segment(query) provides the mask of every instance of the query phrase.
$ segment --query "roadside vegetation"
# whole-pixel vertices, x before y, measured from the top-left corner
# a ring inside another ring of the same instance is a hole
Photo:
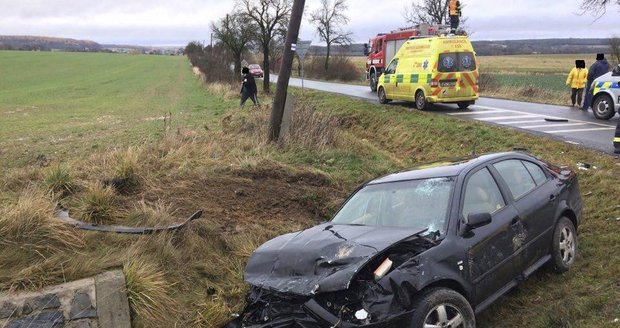
[[[557,141],[506,129],[410,109],[396,104],[383,106],[326,93],[292,90],[297,99],[290,135],[278,144],[266,143],[270,98],[259,92],[262,107],[238,109],[238,85],[212,83],[205,86],[193,73],[185,58],[97,54],[0,52],[0,117],[0,279],[0,290],[28,290],[90,276],[111,268],[122,268],[126,274],[134,327],[219,327],[242,307],[247,288],[242,279],[245,262],[258,245],[277,235],[302,229],[327,220],[352,189],[368,179],[430,161],[493,151],[502,151],[520,147],[553,162],[567,165],[578,172],[585,202],[583,224],[580,228],[580,248],[575,269],[562,276],[542,271],[479,316],[479,327],[607,327],[620,315],[620,265],[613,245],[619,245],[620,209],[612,191],[618,188],[620,168],[612,157]],[[161,226],[183,220],[200,208],[204,216],[177,233],[136,236],[79,231],[57,222],[52,215],[58,205],[76,219],[133,226]],[[576,170],[579,161],[597,166],[586,171]]]

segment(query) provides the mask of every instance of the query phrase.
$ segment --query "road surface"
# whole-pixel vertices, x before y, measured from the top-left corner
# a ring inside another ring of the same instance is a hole
[[[432,111],[445,115],[481,121],[489,124],[519,129],[532,133],[562,140],[569,143],[597,150],[609,154],[613,154],[613,148],[612,141],[616,125],[619,119],[618,115],[607,121],[599,120],[594,117],[591,111],[586,112],[566,106],[549,105],[505,100],[489,98],[481,98],[467,110],[459,110],[456,104],[437,104]],[[368,86],[351,85],[327,82],[304,80],[305,88],[337,93],[374,102],[378,102],[376,94],[371,92]],[[393,102],[388,105],[403,106],[414,109],[413,103]],[[301,79],[291,78],[289,82],[291,86],[301,87]],[[275,84],[278,75],[271,75],[271,79]],[[567,103],[570,98],[567,92]]]

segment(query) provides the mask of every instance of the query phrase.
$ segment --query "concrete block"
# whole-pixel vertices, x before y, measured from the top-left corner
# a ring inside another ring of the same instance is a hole
[[[96,300],[97,308],[97,315],[99,324],[99,328],[131,328],[131,324],[129,308],[129,304],[126,291],[125,278],[121,270],[117,270],[104,273],[95,277]]]

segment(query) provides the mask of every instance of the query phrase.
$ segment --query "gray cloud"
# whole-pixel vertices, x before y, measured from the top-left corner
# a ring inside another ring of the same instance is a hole
[[[74,0],[0,0],[0,7],[3,13],[0,17],[0,33],[16,35],[42,35],[88,39],[103,43],[162,44],[182,45],[192,40],[208,41],[210,36],[209,24],[234,9],[234,1],[200,0],[171,1],[167,0],[104,0],[96,1]],[[617,8],[611,8],[605,16],[597,20],[588,15],[580,16],[576,14],[579,10],[579,0],[556,0],[552,1],[528,0],[497,1],[483,0],[460,0],[464,5],[464,15],[469,19],[467,24],[474,32],[472,38],[477,40],[490,39],[597,37],[603,38],[620,33]],[[408,1],[390,0],[349,0],[348,14],[351,20],[346,28],[354,33],[354,40],[364,42],[377,33],[395,29],[406,24],[401,14]],[[320,43],[313,26],[304,19],[300,37]],[[306,0],[305,18],[319,5],[319,0]]]

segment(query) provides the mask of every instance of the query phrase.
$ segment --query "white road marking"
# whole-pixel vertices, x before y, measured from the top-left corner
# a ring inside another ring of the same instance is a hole
[[[565,142],[571,144],[575,145],[579,145],[580,143],[568,140],[565,140]]]
[[[550,131],[541,131],[543,132],[552,134],[559,133],[578,132],[594,131],[609,130],[613,130],[616,128],[614,127],[608,127],[606,128],[597,128],[577,129],[558,130]]]
[[[565,119],[567,118],[547,115],[541,114],[534,114],[526,112],[495,107],[487,106],[475,105],[470,107],[473,109],[478,108],[482,109],[495,110],[500,110],[521,114],[527,114],[531,115],[535,117],[555,119]],[[570,122],[576,122],[585,123],[597,126],[615,128],[615,125],[585,121],[582,120],[570,119]]]
[[[480,111],[466,112],[462,112],[448,113],[448,115],[480,115],[494,113],[504,113],[508,111],[506,110],[488,110],[486,111]]]
[[[555,127],[570,126],[587,125],[587,123],[559,123],[555,124],[548,124],[538,125],[518,126],[518,128],[538,128]]]
[[[509,119],[526,118],[536,118],[536,115],[532,115],[530,114],[528,115],[518,115],[508,116],[490,117],[480,118],[477,120],[486,121],[492,121]]]
[[[519,124],[528,123],[532,123],[547,122],[545,121],[540,119],[540,117],[537,118],[533,120],[519,121],[513,121],[498,122],[496,123],[506,125],[513,124]]]

